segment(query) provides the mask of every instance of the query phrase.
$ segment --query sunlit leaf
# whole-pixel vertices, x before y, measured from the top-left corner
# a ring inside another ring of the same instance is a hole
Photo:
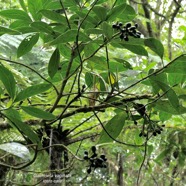
[[[35,107],[29,106],[21,106],[22,109],[27,113],[32,116],[46,120],[51,120],[55,119],[55,116],[51,113],[47,112]]]
[[[18,94],[15,100],[15,102],[17,102],[25,99],[30,97],[41,93],[47,91],[50,87],[51,89],[51,84],[38,84],[36,85],[35,85],[28,87],[20,92]]]
[[[48,68],[48,73],[51,78],[55,77],[54,76],[57,72],[59,67],[60,57],[60,53],[58,48],[56,48],[51,57],[49,61]]]
[[[0,16],[1,16],[11,19],[18,19],[27,21],[31,21],[31,19],[27,13],[21,10],[15,9],[10,9],[8,10],[4,10],[0,11]]]
[[[31,159],[31,155],[28,148],[26,146],[16,142],[10,142],[12,143],[8,143],[0,144],[0,149],[13,155],[21,158],[26,161],[30,160]]]
[[[164,48],[161,42],[158,40],[154,38],[148,38],[147,40],[146,38],[144,42],[146,46],[147,46],[159,56],[161,57],[159,58],[163,58],[164,52]]]
[[[2,82],[7,91],[11,98],[14,98],[15,97],[16,87],[16,83],[13,75],[10,70],[9,70],[6,68],[1,64],[0,65],[0,79]]]
[[[18,58],[24,55],[30,51],[37,42],[39,38],[39,34],[33,34],[28,36],[24,39],[23,39],[19,46],[17,50],[17,56]]]

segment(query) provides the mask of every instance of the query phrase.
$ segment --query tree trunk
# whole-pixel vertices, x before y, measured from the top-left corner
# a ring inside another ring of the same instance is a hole
[[[124,172],[123,167],[123,156],[120,152],[118,155],[118,167],[119,167],[117,175],[117,185],[120,186],[124,186],[124,182],[123,173]]]

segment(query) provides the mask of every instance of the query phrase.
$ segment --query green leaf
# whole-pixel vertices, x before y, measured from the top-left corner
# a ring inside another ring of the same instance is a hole
[[[169,66],[165,68],[164,72],[168,73],[179,74],[186,74],[186,55],[183,55],[179,57],[172,61],[172,62]]]
[[[86,33],[89,34],[93,34],[98,35],[103,34],[103,30],[98,28],[90,28],[86,30]]]
[[[166,112],[161,111],[160,113],[159,111],[159,117],[162,122],[169,120],[172,116],[173,115]]]
[[[127,115],[125,112],[121,112],[116,115],[109,121],[108,122],[105,127],[105,131],[103,128],[101,134],[100,133],[100,138],[98,142],[99,144],[102,143],[106,143],[111,142],[114,140],[112,139],[113,137],[115,140],[118,137],[124,126]],[[111,134],[109,135],[107,133]],[[110,138],[111,135],[112,138],[111,138]]]
[[[126,8],[127,4],[125,3],[120,5],[114,7],[114,8],[110,10],[107,16],[107,20],[111,21],[116,19],[117,17],[118,16],[123,13]]]
[[[107,9],[105,7],[101,6],[95,6],[93,9],[93,11],[96,15],[98,20],[105,21],[107,16]]]
[[[86,72],[85,77],[85,81],[87,86],[90,88],[93,86],[94,80],[94,75],[90,72]]]
[[[56,48],[51,57],[49,61],[48,68],[48,73],[51,78],[55,77],[54,76],[57,72],[59,67],[60,57],[60,53],[58,48]]]
[[[48,33],[49,34],[53,34],[53,29],[46,23],[41,21],[37,21],[32,23],[31,22],[30,26],[36,29],[40,32]]]
[[[178,115],[186,113],[186,108],[180,105],[179,108],[176,108],[171,105],[169,101],[165,101],[161,100],[159,101],[157,101],[154,108],[157,110],[161,111],[174,115]]]
[[[113,30],[111,26],[106,22],[103,22],[102,25],[103,32],[107,38],[108,39],[110,39],[113,35]]]
[[[149,39],[145,39],[144,44],[147,46],[159,56],[160,56],[161,60],[163,58],[164,52],[164,48],[161,42],[158,40],[154,38],[147,38]]]
[[[144,56],[148,56],[148,53],[144,47],[140,45],[136,45],[128,44],[123,43],[122,46],[128,50],[138,55]]]
[[[55,39],[51,42],[50,41],[50,45],[54,45],[62,43],[73,42],[77,41],[76,40],[77,32],[77,30],[71,29],[73,30],[69,30],[63,34],[62,34]],[[90,38],[82,32],[81,33],[80,31],[78,40],[80,41],[87,42],[85,41],[90,41]]]
[[[163,91],[165,94],[166,92],[166,95],[169,100],[171,105],[176,109],[178,109],[179,105],[179,101],[177,96],[175,92],[171,87],[166,84],[162,82],[156,81],[158,85]]]
[[[41,109],[30,106],[21,106],[22,109],[27,113],[32,116],[46,120],[51,120],[55,119],[55,116],[51,113],[41,110]]]
[[[19,0],[19,3],[24,11],[27,12],[26,4],[25,4],[24,0]]]
[[[183,80],[185,77],[184,76],[186,75],[181,74],[177,74],[169,73],[168,76],[168,80],[170,85],[173,86],[183,82]]]
[[[38,84],[36,85],[35,85],[28,87],[22,91],[18,93],[17,98],[16,96],[15,102],[17,102],[33,96],[41,93],[47,91],[50,87],[51,89],[51,84]]]
[[[39,9],[40,11],[43,7],[42,6],[42,0],[27,0],[28,4],[28,9],[35,21],[36,20],[40,20],[41,18],[41,14],[39,13]]]
[[[19,130],[20,133],[29,138],[32,142],[32,143],[36,144],[40,144],[38,145],[41,146],[39,137],[36,134],[30,127],[29,125],[23,122],[19,119],[21,117],[17,117],[17,113],[15,116],[13,113],[18,112],[13,109],[9,109],[5,111],[6,118],[10,121],[12,126]]]
[[[66,21],[65,17],[60,14],[50,10],[42,10],[40,11],[42,15],[51,20],[55,21],[59,23],[63,23],[62,24],[66,23]]]
[[[150,81],[154,89],[156,89],[156,93],[158,93],[158,89],[161,89],[165,94],[169,100],[171,105],[176,109],[179,107],[179,101],[177,96],[174,90],[168,85],[167,76],[165,73],[161,73],[159,74],[155,74],[157,75],[150,76]],[[153,72],[151,69],[150,71],[150,75],[152,71]]]
[[[155,161],[160,163],[160,161],[161,161],[170,153],[170,149],[166,149],[164,150],[156,157]]]
[[[15,9],[11,9],[7,10],[4,10],[0,11],[0,16],[1,16],[11,19],[18,19],[27,21],[31,22],[32,21],[28,14],[25,12],[21,10]]]
[[[20,33],[20,32],[4,27],[0,26],[0,36],[4,34],[15,35],[19,35]]]
[[[12,99],[15,97],[16,87],[16,83],[13,75],[11,71],[10,71],[1,64],[0,65],[0,79],[2,82],[8,93]]]
[[[39,38],[39,34],[37,33],[35,34],[28,35],[25,39],[23,39],[19,46],[17,50],[17,56],[18,58],[24,55],[30,51],[37,42]]]

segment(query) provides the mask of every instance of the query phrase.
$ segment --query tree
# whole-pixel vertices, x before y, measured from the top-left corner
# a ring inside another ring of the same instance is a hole
[[[0,167],[1,182],[6,185],[11,184],[70,185],[111,185],[115,183],[119,185],[139,185],[164,183],[164,185],[173,185],[177,178],[181,179],[177,183],[184,183],[185,165],[185,129],[184,125],[176,125],[176,122],[184,123],[185,105],[185,65],[186,55],[179,52],[173,56],[172,37],[173,24],[177,15],[182,15],[182,1],[172,1],[169,7],[158,13],[153,6],[158,7],[161,2],[152,2],[152,5],[147,0],[135,1],[113,1],[97,0],[93,1],[59,0],[20,0],[16,6],[21,8],[7,9],[0,11],[0,15],[3,19],[3,24],[0,28],[2,47],[0,70],[1,120],[0,126],[2,133],[0,148],[1,152]],[[160,40],[165,37],[164,30],[168,29],[167,41],[168,51]],[[170,3],[163,1],[161,6],[165,7]],[[164,179],[167,175],[171,177],[171,180]],[[166,173],[162,171],[164,167],[168,169]],[[162,176],[157,178],[161,170]],[[150,18],[155,17],[155,22]],[[175,123],[171,126],[169,122]],[[132,168],[128,169],[132,163]]]

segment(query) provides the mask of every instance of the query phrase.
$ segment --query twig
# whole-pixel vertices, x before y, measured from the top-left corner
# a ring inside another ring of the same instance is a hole
[[[145,161],[147,153],[147,149],[148,137],[148,133],[146,139],[144,146],[145,146],[144,153],[143,161],[142,162],[139,169],[137,179],[137,186],[139,185],[139,182],[141,171]]]
[[[64,11],[65,16],[67,24],[69,28],[70,29],[71,29],[70,22],[69,22],[67,14],[64,6],[62,0],[59,0],[62,8]]]

